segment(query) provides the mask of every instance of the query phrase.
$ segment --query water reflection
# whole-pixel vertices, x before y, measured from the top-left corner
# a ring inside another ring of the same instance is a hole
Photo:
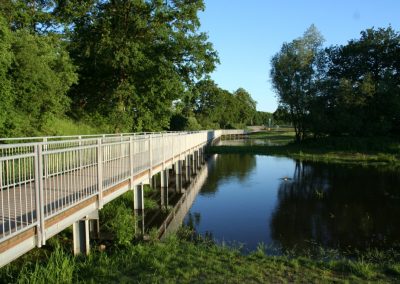
[[[213,235],[217,241],[244,243],[248,249],[255,249],[260,242],[285,248],[301,247],[306,248],[315,243],[328,248],[361,249],[379,247],[388,247],[400,241],[400,177],[399,173],[381,171],[376,169],[294,161],[290,159],[266,156],[240,155],[229,154],[218,156],[201,191],[185,219],[185,224],[190,225],[203,235]]]
[[[325,165],[313,163],[305,163],[296,162],[293,180],[280,183],[278,190],[278,202],[271,221],[271,234],[273,239],[277,241],[285,247],[308,246],[311,240],[326,247],[343,248],[353,248],[362,249],[372,247],[378,247],[382,248],[389,247],[400,240],[400,197],[399,193],[400,177],[396,172],[382,172],[375,169],[369,169],[357,167],[352,168],[335,165]]]
[[[256,167],[256,156],[252,155],[244,154],[227,154],[222,156],[218,156],[215,160],[215,162],[211,165],[211,169],[207,178],[207,186],[203,187],[201,191],[202,194],[213,194],[217,191],[219,182],[228,179],[232,178],[236,178],[241,181],[245,180],[248,174],[252,170]]]

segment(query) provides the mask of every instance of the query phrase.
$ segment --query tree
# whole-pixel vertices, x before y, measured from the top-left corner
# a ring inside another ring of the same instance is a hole
[[[310,115],[310,107],[312,102],[318,94],[318,84],[324,73],[324,58],[322,49],[323,37],[313,24],[304,34],[303,36],[288,43],[283,44],[280,51],[272,58],[271,62],[272,66],[270,74],[274,88],[277,94],[279,101],[279,108],[284,109],[289,114],[294,126],[296,135],[296,141],[301,142],[307,133],[307,121]]]
[[[45,31],[45,26],[50,20],[49,12],[44,11],[50,7],[51,1],[2,1],[0,5],[0,79],[1,83],[0,92],[0,132],[5,135],[37,135],[43,132],[49,121],[56,116],[63,116],[69,107],[69,99],[66,94],[72,84],[77,81],[75,67],[72,63],[66,50],[66,44],[59,35],[49,31]]]
[[[77,78],[74,67],[65,49],[65,45],[55,36],[50,35],[46,36],[35,35],[23,30],[15,33],[12,47],[12,51],[14,55],[14,61],[10,71],[12,82],[13,91],[15,98],[14,105],[18,111],[25,114],[32,125],[32,128],[40,130],[53,116],[62,116],[69,107],[69,99],[66,94],[72,84],[76,82]],[[29,133],[32,135],[36,133]]]
[[[347,45],[331,47],[328,51],[330,61],[328,74],[330,86],[327,90],[333,110],[330,119],[335,122],[335,126],[330,133],[337,134],[366,135],[383,134],[400,134],[400,34],[389,27],[385,29],[370,29],[361,32],[361,38],[349,41]]]
[[[238,118],[237,119],[240,124],[247,125],[253,125],[254,116],[256,115],[256,101],[253,100],[251,96],[245,89],[241,88],[238,88],[233,94],[237,103],[238,114]]]
[[[217,59],[216,54],[204,33],[197,32],[200,24],[196,13],[204,8],[202,0],[190,1],[177,0],[166,3],[159,0],[145,1],[125,0],[121,1],[98,1],[85,16],[76,20],[70,50],[75,61],[79,65],[80,81],[70,94],[76,109],[83,113],[99,113],[108,118],[115,131],[135,131],[168,129],[173,110],[173,102],[183,99],[183,94],[189,90],[194,82],[213,70]]]
[[[6,133],[8,128],[6,125],[6,123],[9,117],[12,117],[11,113],[13,102],[13,98],[11,82],[8,73],[12,63],[13,55],[11,51],[12,35],[10,31],[4,18],[0,14],[0,133]]]

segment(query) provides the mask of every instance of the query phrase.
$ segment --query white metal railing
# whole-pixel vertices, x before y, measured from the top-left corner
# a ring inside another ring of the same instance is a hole
[[[36,226],[39,239],[44,238],[44,221],[89,198],[98,195],[101,208],[103,191],[129,179],[139,173],[148,170],[177,156],[226,134],[243,134],[243,130],[215,130],[210,131],[146,133],[135,133],[48,137],[0,138],[0,164],[0,243],[23,231]]]

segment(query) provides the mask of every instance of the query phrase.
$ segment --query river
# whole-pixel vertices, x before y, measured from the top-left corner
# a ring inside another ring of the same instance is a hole
[[[255,250],[260,243],[273,250],[282,251],[320,247],[327,249],[352,250],[365,250],[373,248],[386,249],[400,242],[400,176],[398,172],[366,167],[296,161],[290,158],[242,154],[225,154],[217,156],[209,166],[208,176],[206,180],[184,220],[184,224],[192,227],[201,235],[210,237],[218,243],[234,245],[242,245],[244,250]]]

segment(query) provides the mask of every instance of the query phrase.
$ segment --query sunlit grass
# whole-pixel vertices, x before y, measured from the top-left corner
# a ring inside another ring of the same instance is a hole
[[[273,146],[262,145],[226,146],[213,146],[208,148],[208,153],[245,153],[284,156],[302,160],[327,162],[332,163],[354,164],[383,166],[400,167],[400,142],[394,138],[386,137],[328,137],[317,139],[309,139],[300,144],[294,142],[294,132],[270,132],[261,132],[250,135],[250,139],[263,139],[274,142]]]
[[[216,245],[207,241],[193,241],[185,240],[174,235],[163,241],[155,241],[133,244],[122,247],[116,247],[111,251],[103,252],[95,251],[88,257],[75,257],[58,246],[47,258],[26,264],[20,270],[11,264],[3,268],[0,274],[2,282],[33,283],[74,283],[78,282],[97,283],[119,283],[123,282],[146,283],[187,283],[191,282],[202,283],[245,283],[298,282],[331,282],[362,281],[393,282],[400,277],[398,261],[389,257],[384,262],[372,262],[363,258],[349,259],[338,257],[332,260],[291,255],[275,256],[266,255],[262,245],[254,252],[248,255],[242,255],[238,249]]]

